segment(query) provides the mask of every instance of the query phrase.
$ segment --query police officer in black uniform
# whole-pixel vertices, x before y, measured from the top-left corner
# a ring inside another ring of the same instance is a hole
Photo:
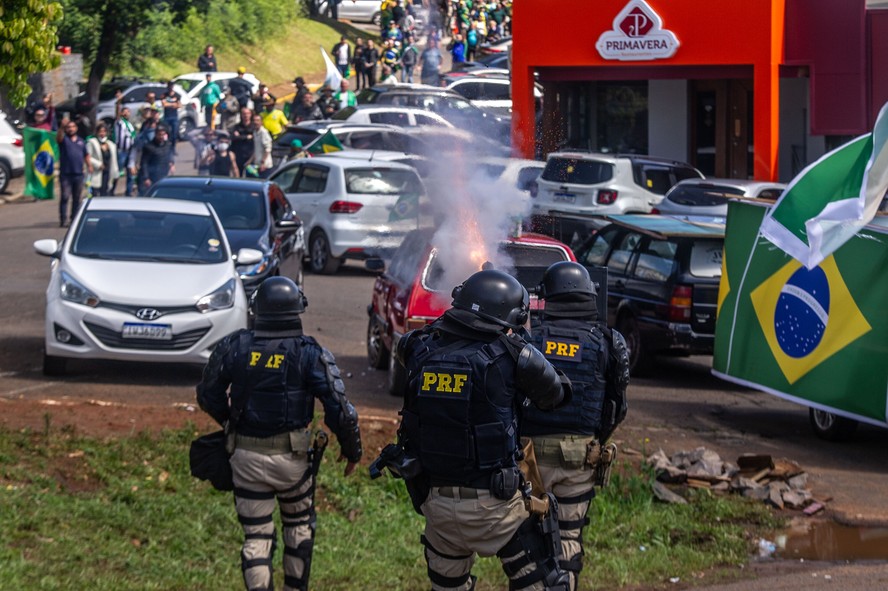
[[[324,408],[326,425],[337,435],[346,464],[345,475],[351,474],[362,454],[357,412],[345,395],[344,385],[332,354],[310,337],[303,335],[300,317],[307,303],[299,287],[289,278],[274,277],[264,280],[254,295],[255,328],[251,331],[242,330],[226,337],[215,348],[196,389],[199,406],[221,424],[231,421],[237,424],[229,436],[236,508],[245,536],[242,552],[242,569],[247,590],[273,590],[272,558],[277,538],[273,518],[276,500],[280,507],[284,541],[284,590],[304,590],[308,588],[315,524],[313,496],[319,453],[317,444],[312,451],[311,425],[315,398],[320,399]]]
[[[530,407],[522,415],[521,435],[532,439],[534,453],[544,489],[553,493],[557,499],[562,548],[562,566],[571,576],[571,589],[576,589],[578,577],[583,565],[582,531],[590,503],[595,494],[595,486],[604,484],[609,467],[615,456],[616,446],[604,444],[627,413],[626,390],[629,378],[629,361],[623,336],[597,321],[597,292],[588,272],[582,265],[572,262],[558,262],[547,268],[538,291],[545,303],[540,324],[532,328],[532,342],[552,364],[571,379],[573,397],[568,404],[550,413],[544,413]]]
[[[522,489],[523,481],[518,465],[518,408],[526,399],[543,409],[555,408],[570,398],[570,386],[537,350],[509,331],[518,331],[528,318],[528,293],[514,277],[497,270],[478,271],[453,291],[453,307],[426,328],[406,334],[397,345],[396,356],[408,373],[398,446],[387,447],[379,460],[405,478],[415,508],[427,519],[422,540],[433,590],[473,590],[476,581],[470,572],[476,555],[500,557],[512,589],[567,590],[568,576],[559,568],[556,550],[560,550],[553,506],[548,518],[529,512]],[[384,457],[392,447],[398,448],[392,457]]]

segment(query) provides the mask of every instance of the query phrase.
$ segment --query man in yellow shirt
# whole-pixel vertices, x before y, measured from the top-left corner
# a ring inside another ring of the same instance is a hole
[[[279,135],[286,127],[289,122],[287,118],[281,110],[277,109],[274,101],[269,101],[264,105],[264,109],[260,114],[264,128],[268,130],[272,137]]]

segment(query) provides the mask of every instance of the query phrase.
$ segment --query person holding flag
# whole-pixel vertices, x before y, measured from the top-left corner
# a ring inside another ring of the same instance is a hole
[[[22,130],[25,158],[25,186],[24,195],[40,199],[52,199],[54,192],[54,173],[55,163],[58,156],[58,146],[55,133],[46,129],[29,126]]]

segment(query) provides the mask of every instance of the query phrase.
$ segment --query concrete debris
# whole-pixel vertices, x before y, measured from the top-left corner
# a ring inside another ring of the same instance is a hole
[[[654,469],[656,477],[654,492],[657,498],[666,502],[686,502],[685,498],[671,490],[680,485],[685,491],[689,488],[704,489],[720,493],[733,493],[764,502],[780,509],[804,510],[806,514],[811,515],[823,509],[823,504],[814,500],[811,492],[807,489],[808,476],[796,462],[783,458],[775,459],[766,454],[744,454],[739,457],[736,464],[722,460],[716,452],[701,447],[691,451],[680,451],[669,456],[661,449],[649,455],[645,461]]]

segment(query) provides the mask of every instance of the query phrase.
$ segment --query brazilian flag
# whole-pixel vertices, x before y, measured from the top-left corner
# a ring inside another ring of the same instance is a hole
[[[312,144],[307,150],[310,154],[316,155],[320,155],[332,152],[343,150],[343,146],[331,131],[327,131],[323,136],[314,142]]]
[[[58,156],[58,149],[55,132],[27,127],[23,131],[23,139],[25,154],[25,186],[24,195],[33,197],[37,199],[52,199],[54,195],[54,176],[55,162]]]
[[[419,193],[403,193],[398,199],[391,210],[388,222],[394,222],[409,218],[418,218],[419,212]]]

